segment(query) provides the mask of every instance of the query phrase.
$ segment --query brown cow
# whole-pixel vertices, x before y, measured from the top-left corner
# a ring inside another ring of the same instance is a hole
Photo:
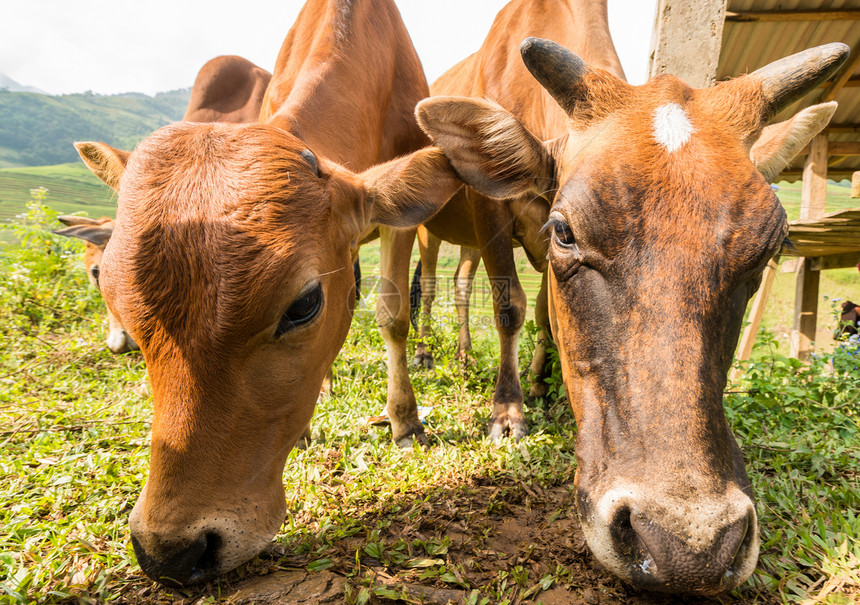
[[[798,149],[826,124],[835,109],[833,104],[815,107],[765,133],[770,140],[751,150],[770,118],[828,77],[848,56],[846,45],[831,44],[784,59],[738,79],[695,91],[673,76],[659,76],[642,86],[631,86],[600,65],[614,65],[614,52],[591,46],[601,39],[588,35],[578,48],[590,63],[556,43],[531,37],[522,43],[522,56],[529,70],[563,112],[560,137],[544,142],[558,130],[533,130],[493,101],[444,96],[419,103],[418,119],[465,181],[487,195],[517,200],[535,199],[534,207],[548,211],[550,313],[566,386],[578,425],[576,499],[584,532],[594,556],[620,577],[640,587],[671,592],[713,594],[740,585],[755,569],[759,545],[757,520],[743,458],[724,416],[722,395],[748,299],[756,291],[765,265],[780,249],[789,230],[785,212],[763,176],[774,177]],[[540,2],[522,28],[510,22],[512,36],[542,23],[553,36],[565,11],[540,14],[549,3]],[[508,52],[497,53],[495,67],[499,83],[520,83],[519,65]],[[525,115],[541,111],[541,102],[512,108]],[[537,197],[551,190],[551,208]],[[519,224],[520,209],[509,212]]]
[[[272,76],[268,71],[241,57],[232,55],[223,55],[211,59],[200,69],[193,85],[189,102],[183,121],[196,122],[218,122],[241,123],[257,121],[265,92]]]
[[[99,283],[100,268],[104,249],[111,236],[114,225],[114,220],[107,217],[99,219],[68,215],[69,216],[59,216],[58,220],[68,226],[52,231],[56,234],[83,240],[85,245],[84,266],[90,282],[100,292]],[[139,349],[138,345],[126,331],[119,320],[108,309],[107,313],[108,317],[109,333],[106,340],[106,344],[109,350],[117,354]]]
[[[480,49],[445,73],[433,85],[433,95],[451,94],[490,99],[507,108],[533,133],[544,141],[563,135],[567,118],[536,81],[526,71],[519,56],[519,43],[528,35],[541,35],[566,43],[595,64],[623,79],[623,72],[610,36],[605,0],[542,1],[513,0],[500,11]],[[467,248],[465,259],[469,262],[468,249],[479,249],[491,283],[497,331],[499,336],[501,354],[489,430],[490,437],[496,441],[508,433],[518,439],[527,434],[527,424],[523,412],[523,397],[518,368],[518,337],[526,316],[526,298],[517,276],[513,252],[514,246],[523,246],[534,268],[542,273],[547,267],[547,239],[543,229],[549,213],[551,181],[547,181],[545,191],[504,202],[482,195],[471,188],[464,188],[425,226],[431,235]],[[534,319],[542,329],[532,366],[539,378],[544,364],[544,347],[549,325],[544,282],[539,295]],[[467,303],[458,308],[458,314],[467,329],[468,271],[458,275],[459,298]],[[432,266],[426,263],[426,253],[422,258],[422,285],[430,285]],[[537,385],[532,394],[541,394]],[[460,347],[466,338],[461,334]]]
[[[834,333],[834,339],[841,340],[849,336],[857,335],[860,327],[860,307],[851,301],[844,301],[841,306],[840,320],[837,328]]]
[[[132,540],[142,570],[153,579],[182,584],[204,582],[260,553],[281,525],[286,511],[282,477],[286,456],[309,423],[324,375],[346,338],[354,304],[352,263],[361,240],[381,224],[383,286],[376,311],[389,355],[389,410],[395,442],[424,440],[408,375],[406,360],[408,264],[415,226],[429,217],[462,185],[441,150],[423,147],[428,141],[413,119],[414,105],[429,92],[419,62],[393,0],[308,0],[285,39],[257,124],[176,124],[162,128],[140,144],[125,162],[112,147],[97,142],[76,145],[87,165],[119,194],[115,229],[104,255],[100,280],[106,301],[142,347],[152,387],[154,408],[149,478],[129,518]]]

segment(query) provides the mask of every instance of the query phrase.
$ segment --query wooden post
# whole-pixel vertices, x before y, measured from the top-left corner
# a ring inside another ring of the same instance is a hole
[[[854,198],[860,198],[860,171],[855,171],[852,176],[851,197]]]
[[[649,76],[667,73],[677,76],[694,88],[704,88],[712,85],[716,78],[726,10],[727,0],[658,0],[656,20],[653,30],[652,45],[649,61]]]
[[[810,267],[811,259],[803,258],[798,262],[794,319],[790,344],[790,356],[806,361],[811,353],[816,334],[819,278],[821,274]],[[828,149],[828,138],[826,132],[813,138],[803,171],[800,218],[816,219],[825,213]]]
[[[749,359],[761,321],[778,266],[778,257],[770,261],[764,271],[760,286],[753,300],[749,316],[749,322],[742,335],[736,357],[738,361],[744,361]],[[739,370],[735,369],[730,376],[731,380],[736,380],[740,374]]]

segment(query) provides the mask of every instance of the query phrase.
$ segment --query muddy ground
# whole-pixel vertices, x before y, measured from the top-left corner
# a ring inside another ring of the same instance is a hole
[[[555,605],[592,605],[600,603],[639,605],[739,603],[780,603],[778,598],[748,587],[738,596],[725,596],[715,599],[669,596],[632,590],[600,567],[587,549],[569,490],[563,487],[499,486],[477,477],[467,489],[452,490],[449,498],[421,503],[421,513],[410,522],[399,517],[379,534],[385,543],[449,538],[445,568],[453,571],[454,578],[421,578],[424,570],[385,565],[363,553],[364,538],[348,538],[333,543],[329,557],[334,564],[324,571],[307,572],[308,558],[286,554],[284,546],[276,543],[245,570],[246,578],[223,581],[196,591],[173,591],[152,586],[134,594],[123,595],[130,602],[166,602],[187,604],[208,602],[241,603],[298,603],[310,605],[356,602],[363,586],[371,604],[410,603],[436,604],[498,602],[500,594],[513,595],[512,603]],[[529,584],[517,592],[499,585],[500,572],[518,568],[529,570]],[[564,568],[563,578],[545,590],[534,590],[523,598],[523,593],[560,565]],[[369,510],[362,522],[374,528],[380,515]],[[411,507],[425,499],[419,494],[405,497]],[[474,601],[476,587],[481,595]]]

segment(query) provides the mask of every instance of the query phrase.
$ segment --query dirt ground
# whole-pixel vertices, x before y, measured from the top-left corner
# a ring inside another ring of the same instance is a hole
[[[749,589],[739,598],[726,596],[716,599],[671,596],[635,591],[601,568],[588,551],[576,515],[573,500],[567,488],[555,487],[544,490],[536,487],[491,485],[489,480],[476,479],[469,490],[458,490],[442,502],[423,502],[421,513],[412,522],[397,520],[379,534],[382,539],[391,542],[448,538],[447,566],[464,586],[476,587],[492,603],[498,602],[489,590],[485,593],[480,587],[498,588],[499,571],[512,571],[517,565],[529,571],[529,587],[561,565],[567,570],[564,581],[550,586],[548,590],[532,592],[526,599],[515,598],[512,603],[555,605],[594,605],[599,603],[633,605],[740,603],[778,603],[778,599]],[[154,593],[137,595],[141,600],[188,603],[203,603],[207,597],[214,601],[240,604],[263,603],[298,603],[310,605],[353,602],[362,585],[373,590],[383,587],[400,593],[402,598],[372,596],[367,603],[378,604],[397,602],[438,605],[466,603],[474,588],[460,589],[455,582],[419,578],[422,570],[383,565],[380,561],[365,555],[356,560],[356,552],[364,541],[358,538],[348,538],[334,544],[336,552],[328,555],[335,564],[328,570],[316,572],[306,572],[307,559],[285,555],[282,547],[275,543],[248,572],[251,578],[219,584],[193,596],[162,589]],[[369,527],[376,527],[377,514],[370,512],[362,521]],[[410,504],[414,506],[416,498],[413,494]]]

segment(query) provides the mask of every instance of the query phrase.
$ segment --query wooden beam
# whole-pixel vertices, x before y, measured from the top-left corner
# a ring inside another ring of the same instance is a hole
[[[801,258],[798,264],[798,268],[795,297],[794,320],[790,338],[790,356],[806,362],[812,352],[817,328],[817,313],[820,272],[811,270],[808,258]]]
[[[821,271],[825,270],[856,267],[860,260],[860,251],[851,253],[839,254],[813,258],[811,262],[811,269],[815,271]]]
[[[860,124],[838,123],[831,123],[828,127],[828,132],[832,134],[860,134]]]
[[[847,80],[843,86],[843,88],[849,88],[860,87],[860,78],[852,76]],[[826,81],[819,86],[822,88],[831,88],[835,85],[833,81]]]
[[[811,270],[808,259],[803,258],[798,264],[795,299],[794,318],[790,341],[790,356],[804,361],[808,359],[812,351],[817,325],[818,290],[820,272]],[[825,212],[827,176],[828,138],[825,132],[813,138],[804,168],[800,214],[800,219],[821,217]]]
[[[860,155],[860,141],[835,141],[828,144],[828,153],[829,157],[838,156],[856,156]],[[805,155],[809,153],[810,145],[801,150],[798,155]]]
[[[804,167],[801,197],[800,219],[817,218],[825,214],[825,206],[827,177],[828,137],[826,132],[815,136],[812,140],[809,153]]]
[[[748,324],[745,328],[741,338],[739,348],[736,357],[738,361],[744,361],[749,359],[757,334],[778,266],[778,257],[770,261],[764,271],[760,286],[754,297],[750,311]],[[731,379],[736,380],[739,373],[736,369],[732,374]]]
[[[836,181],[847,180],[851,179],[854,171],[848,168],[844,169],[837,169],[829,170],[828,178]],[[789,171],[786,171],[780,174],[774,181],[778,182],[782,180],[797,180],[802,178],[803,173],[800,171],[793,170]]]
[[[855,268],[860,261],[860,252],[849,252],[851,253],[837,254],[809,258],[809,268],[813,271],[820,271],[845,268]],[[779,273],[796,273],[799,262],[799,258],[795,258],[787,261],[782,264],[779,269]]]
[[[860,171],[857,171],[852,174],[851,198],[860,198]]]
[[[830,156],[856,156],[860,155],[860,141],[834,141],[829,144],[828,152]]]
[[[652,47],[649,62],[649,77],[669,73],[675,75],[694,88],[707,88],[715,82],[721,47],[727,0],[658,0],[656,20],[653,30]]]
[[[761,11],[726,11],[726,21],[741,22],[788,22],[809,21],[860,20],[860,9],[848,9],[834,10],[813,9],[809,10],[783,10]]]

